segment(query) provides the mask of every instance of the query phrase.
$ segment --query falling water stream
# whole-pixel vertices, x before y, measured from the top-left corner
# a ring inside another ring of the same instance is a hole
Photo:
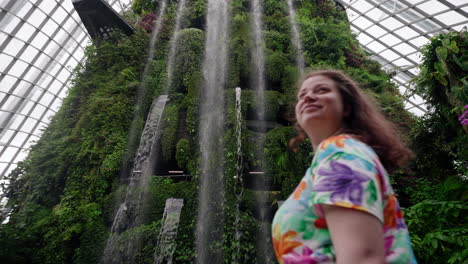
[[[130,181],[127,187],[124,201],[121,204],[114,218],[111,230],[111,234],[107,242],[102,261],[104,263],[133,263],[135,255],[140,248],[141,237],[137,235],[121,239],[120,234],[125,231],[142,224],[144,216],[144,205],[147,204],[148,188],[151,176],[155,166],[155,160],[157,160],[157,143],[160,137],[160,121],[166,104],[168,100],[166,95],[163,95],[154,100],[143,131],[135,159],[133,169],[129,178]]]
[[[241,246],[240,242],[241,238],[240,225],[240,205],[243,197],[243,186],[242,163],[242,123],[241,100],[241,88],[237,87],[235,90],[235,101],[236,119],[237,121],[235,130],[237,150],[236,155],[237,155],[236,170],[235,180],[237,181],[234,185],[234,192],[236,196],[237,204],[236,202],[235,228],[235,238],[237,243],[236,254],[233,254],[233,263],[239,263],[240,250]]]
[[[205,56],[202,67],[204,80],[200,95],[199,149],[201,158],[200,163],[198,210],[196,230],[196,263],[204,264],[209,263],[223,263],[222,248],[212,248],[222,246],[223,230],[224,210],[224,135],[224,91],[226,80],[228,27],[230,14],[228,5],[231,1],[219,0],[208,0],[207,6],[206,25]]]
[[[289,18],[290,23],[291,27],[291,32],[293,43],[295,47],[296,56],[296,60],[297,66],[300,72],[300,76],[304,74],[305,63],[304,58],[302,44],[300,37],[299,30],[296,20],[296,15],[295,10],[293,4],[293,0],[288,0]]]
[[[183,16],[185,12],[186,6],[186,0],[180,0],[178,4],[178,8],[177,12],[175,25],[173,34],[170,41],[169,46],[170,44],[170,49],[168,58],[167,73],[166,94],[170,89],[172,85],[173,74],[174,64],[174,60],[177,49],[177,40],[179,35],[179,31],[181,27],[181,19]]]
[[[262,134],[266,132],[265,115],[265,61],[264,48],[263,23],[262,18],[263,12],[263,8],[260,0],[251,0],[251,11],[252,15],[251,20],[251,30],[254,42],[254,46],[252,50],[252,55],[253,71],[251,76],[253,88],[256,90],[256,109],[257,119],[259,123],[259,128]],[[258,250],[257,263],[268,263],[271,252],[270,246],[268,242],[270,237],[270,225],[265,221],[267,212],[265,206],[267,203],[267,194],[263,191],[256,191],[255,194],[257,210],[259,212],[260,224],[259,222],[260,227],[257,234],[257,248]],[[261,135],[257,142],[256,153],[256,157],[260,164],[260,168],[263,172],[259,172],[259,179],[257,182],[259,190],[268,190],[268,184],[265,180],[264,166],[265,162],[264,150],[264,135]]]
[[[142,205],[146,202],[150,177],[154,169],[154,162],[156,153],[155,146],[160,136],[160,122],[168,97],[164,95],[154,100],[147,118],[138,149],[134,161],[134,165],[128,178],[128,184],[123,202],[120,205],[114,217],[111,229],[111,233],[107,241],[101,261],[103,264],[118,263],[133,263],[134,258],[136,253],[140,247],[140,237],[137,236],[124,239],[119,238],[121,233],[142,223],[144,215],[142,211]],[[128,156],[130,152],[130,147],[137,137],[138,125],[138,117],[142,115],[143,108],[142,106],[147,93],[147,88],[145,80],[150,71],[156,47],[164,18],[166,4],[166,0],[162,0],[157,19],[152,31],[149,50],[142,76],[143,80],[141,85],[138,87],[136,105],[133,115],[133,119],[129,133],[127,151]],[[125,166],[123,166],[121,178],[123,179],[127,178]]]
[[[172,264],[172,259],[173,253],[175,249],[175,241],[177,234],[177,229],[179,224],[181,212],[183,205],[183,199],[178,199],[171,198],[167,199],[163,215],[162,224],[158,240],[158,244],[157,249],[154,254],[154,264]]]

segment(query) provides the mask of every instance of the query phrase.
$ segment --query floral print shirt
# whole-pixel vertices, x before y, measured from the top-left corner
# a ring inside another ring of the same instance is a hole
[[[384,230],[384,240],[386,259],[386,263],[416,263],[412,249],[407,228],[403,218],[402,213],[390,184],[387,173],[376,154],[371,147],[349,135],[345,134],[331,137],[323,141],[318,147],[311,166],[295,190],[276,212],[273,222],[273,244],[277,259],[282,264],[296,264],[335,263],[335,255],[333,246],[321,206],[323,204],[345,207],[363,211],[373,215],[382,223]]]

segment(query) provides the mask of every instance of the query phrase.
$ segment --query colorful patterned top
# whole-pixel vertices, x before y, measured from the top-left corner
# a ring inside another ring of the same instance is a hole
[[[327,204],[360,210],[370,213],[380,220],[384,228],[384,240],[386,259],[386,263],[417,263],[412,250],[408,232],[400,207],[390,184],[388,176],[377,155],[369,146],[349,135],[339,135],[324,140],[318,147],[311,166],[295,190],[277,211],[273,221],[273,240],[274,248],[278,261],[282,264],[296,264],[335,263],[335,254],[329,231],[320,205]]]

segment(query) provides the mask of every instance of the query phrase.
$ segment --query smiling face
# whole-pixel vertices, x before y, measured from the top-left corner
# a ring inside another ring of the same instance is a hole
[[[299,125],[304,129],[307,134],[313,133],[313,129],[317,129],[335,131],[343,127],[344,106],[341,94],[335,82],[331,79],[321,75],[315,75],[305,80],[302,84],[297,95],[298,99],[295,109],[296,119]]]

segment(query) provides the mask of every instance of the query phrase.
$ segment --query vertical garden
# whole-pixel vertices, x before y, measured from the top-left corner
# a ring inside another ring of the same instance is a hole
[[[138,246],[128,262],[123,257],[120,263],[153,263],[159,246],[166,200],[170,198],[184,199],[176,236],[174,240],[173,263],[194,263],[202,248],[219,263],[276,263],[271,237],[263,231],[270,223],[279,201],[285,200],[298,184],[313,157],[312,148],[305,142],[296,153],[288,148],[288,141],[296,135],[290,118],[295,99],[296,83],[301,74],[297,48],[287,0],[262,0],[261,29],[265,88],[260,96],[255,86],[257,69],[251,55],[257,45],[252,34],[252,3],[248,0],[229,0],[228,34],[226,38],[225,80],[220,98],[223,121],[221,138],[211,138],[221,145],[221,154],[206,153],[221,171],[217,176],[219,199],[208,201],[209,208],[217,208],[204,217],[199,215],[203,163],[201,139],[206,132],[200,124],[207,118],[203,111],[206,80],[206,55],[213,51],[206,49],[208,0],[187,0],[184,12],[180,14],[179,1],[134,0],[125,18],[138,29],[131,37],[115,32],[110,39],[93,43],[87,49],[85,63],[76,69],[72,86],[62,106],[28,156],[7,178],[11,183],[4,191],[9,200],[10,215],[7,223],[0,226],[0,263],[100,263],[117,213],[128,190],[141,136],[154,99],[164,94],[169,97],[160,121],[156,160],[147,185],[143,218],[138,225],[130,225],[120,232],[115,244],[115,252],[123,252],[127,241],[137,241]],[[395,123],[416,156],[409,167],[390,176],[403,208],[417,258],[422,263],[462,263],[468,259],[468,184],[468,128],[465,121],[468,102],[468,35],[466,31],[436,36],[424,49],[420,75],[415,80],[415,89],[429,104],[429,113],[422,117],[416,117],[405,110],[403,99],[387,73],[360,48],[343,10],[331,0],[293,0],[293,5],[306,69],[330,68],[343,70],[356,80],[387,117]],[[203,217],[217,219],[202,229],[214,238],[200,246],[197,226]],[[183,172],[183,177],[170,177],[170,171]],[[153,38],[156,23],[160,25],[157,38]],[[259,118],[258,111],[261,106],[264,114]],[[236,99],[236,87],[242,90]]]

